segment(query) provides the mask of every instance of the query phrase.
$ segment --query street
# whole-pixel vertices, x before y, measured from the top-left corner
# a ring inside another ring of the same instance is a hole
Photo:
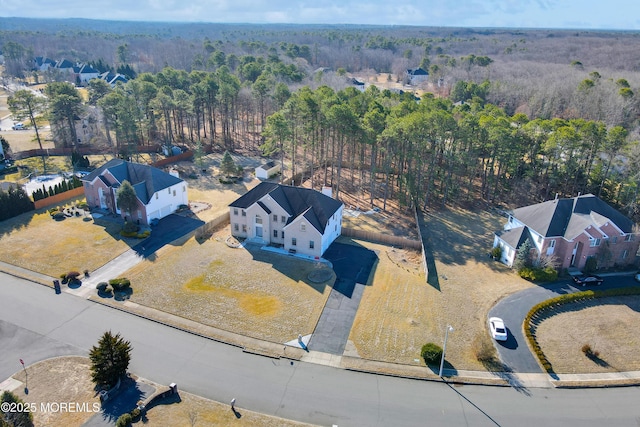
[[[640,396],[639,387],[569,390],[471,386],[451,386],[438,381],[430,382],[367,374],[283,359],[273,359],[245,353],[240,349],[191,334],[64,293],[56,295],[52,289],[0,273],[0,381],[21,369],[18,359],[23,358],[27,365],[61,354],[86,354],[105,330],[118,332],[133,345],[131,372],[164,385],[175,381],[180,389],[221,402],[237,397],[238,407],[295,420],[321,425],[358,426],[387,426],[446,425],[450,426],[541,425],[636,425],[640,412],[637,406]]]

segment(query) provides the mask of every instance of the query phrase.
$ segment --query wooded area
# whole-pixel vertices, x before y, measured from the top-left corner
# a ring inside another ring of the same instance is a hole
[[[469,205],[479,200],[513,206],[591,191],[639,220],[640,149],[638,128],[640,79],[640,38],[637,33],[545,30],[499,30],[404,27],[130,23],[105,21],[1,19],[0,43],[5,58],[5,76],[47,83],[48,106],[34,106],[47,112],[60,146],[76,146],[76,118],[90,116],[89,125],[98,128],[117,153],[128,156],[142,147],[182,145],[273,156],[291,165],[286,174],[287,183],[308,182],[311,186],[332,185],[337,196],[347,187],[361,202],[384,209],[390,197],[406,206],[437,207],[455,202]],[[63,75],[30,71],[35,55],[88,63],[97,69],[132,70],[136,77],[113,88],[101,79],[90,81],[86,103]],[[414,87],[403,86],[404,93],[370,85],[364,93],[352,86],[351,76],[364,80],[384,72],[393,83],[402,81],[407,68],[420,66],[429,72],[429,80]]]

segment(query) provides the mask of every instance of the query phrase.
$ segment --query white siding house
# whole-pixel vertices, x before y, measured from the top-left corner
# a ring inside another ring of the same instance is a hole
[[[341,233],[341,223],[343,207],[342,203],[313,189],[263,182],[229,205],[231,235],[266,244],[282,245],[285,250],[319,258]]]

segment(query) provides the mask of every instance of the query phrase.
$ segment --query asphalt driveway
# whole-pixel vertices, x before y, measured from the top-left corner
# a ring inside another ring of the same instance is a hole
[[[525,339],[523,325],[525,316],[532,307],[542,301],[562,295],[582,291],[586,289],[596,289],[601,290],[638,285],[630,275],[612,275],[605,278],[604,282],[601,286],[587,287],[575,286],[571,280],[565,280],[520,291],[503,299],[490,310],[488,316],[495,316],[503,319],[508,330],[509,337],[506,342],[495,342],[501,361],[507,369],[520,373],[542,373],[543,371],[536,358],[531,352]]]
[[[348,338],[363,292],[372,269],[378,257],[375,252],[361,246],[334,242],[325,253],[323,257],[331,262],[336,275],[336,280],[308,345],[309,350],[341,355],[344,351]]]

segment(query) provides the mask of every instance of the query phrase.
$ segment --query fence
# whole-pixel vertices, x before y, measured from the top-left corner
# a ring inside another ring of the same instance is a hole
[[[417,205],[416,206],[414,212],[415,218],[418,234],[420,241],[420,247],[422,255],[422,260],[423,268],[425,272],[425,278],[428,282],[429,270],[427,260],[427,256],[426,249],[424,245],[424,238],[422,234],[423,221],[421,221]]]
[[[221,225],[226,224],[230,222],[230,212],[228,211],[210,221],[201,226],[195,230],[195,238],[199,239],[211,233],[215,229]]]
[[[343,227],[342,230],[342,235],[385,244],[396,246],[408,249],[421,249],[422,245],[420,241],[407,239],[402,237],[383,234],[374,232]]]
[[[54,205],[67,200],[84,195],[84,188],[85,187],[81,186],[65,192],[61,193],[42,199],[38,200],[34,202],[35,209],[38,209],[49,206]]]

